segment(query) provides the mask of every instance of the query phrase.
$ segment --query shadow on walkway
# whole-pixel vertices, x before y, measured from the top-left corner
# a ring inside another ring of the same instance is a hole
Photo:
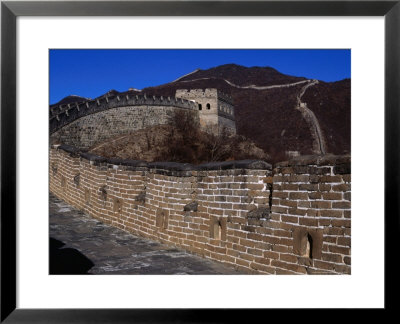
[[[60,241],[50,237],[50,256],[49,261],[50,265],[49,274],[67,275],[68,274],[88,274],[88,271],[94,266],[93,262],[77,250],[72,248],[62,248],[65,244]]]

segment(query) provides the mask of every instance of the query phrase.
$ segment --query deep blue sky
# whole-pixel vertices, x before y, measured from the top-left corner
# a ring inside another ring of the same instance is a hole
[[[142,88],[167,83],[198,68],[205,69],[225,64],[233,63],[249,67],[254,66],[270,66],[285,74],[317,79],[329,82],[350,78],[351,65],[350,50],[49,50],[50,66],[50,105],[71,94],[93,98],[103,94],[112,89],[119,91],[125,91],[131,88]]]

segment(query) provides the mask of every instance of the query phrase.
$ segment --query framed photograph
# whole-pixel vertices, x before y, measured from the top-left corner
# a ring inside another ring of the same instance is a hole
[[[395,280],[389,256],[396,253],[391,238],[398,236],[398,200],[400,9],[399,1],[129,1],[123,2],[3,1],[1,5],[1,162],[1,322],[142,322],[146,321],[223,322],[236,316],[237,309],[262,312],[270,308],[392,308],[389,280]],[[144,251],[149,256],[134,263],[125,262],[124,255],[134,256]],[[160,247],[147,238],[167,245],[166,254],[154,253]],[[138,236],[135,247],[129,248],[130,232]],[[66,219],[78,210],[72,226]],[[104,259],[95,259],[96,252]]]

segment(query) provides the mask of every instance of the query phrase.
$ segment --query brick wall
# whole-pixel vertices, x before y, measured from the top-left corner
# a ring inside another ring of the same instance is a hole
[[[104,142],[108,138],[157,125],[166,124],[175,111],[183,109],[192,113],[194,118],[198,120],[198,115],[197,110],[172,106],[152,105],[141,105],[137,106],[129,106],[113,108],[113,107],[80,117],[52,133],[50,139],[51,143],[62,143],[79,147],[82,149],[87,149],[98,143]]]
[[[350,158],[331,156],[326,158],[304,157],[279,164],[272,170],[270,165],[261,161],[234,161],[196,166],[176,163],[151,163],[103,158],[80,152],[76,149],[64,145],[50,148],[50,190],[53,194],[90,215],[104,222],[139,235],[177,246],[202,256],[234,265],[251,273],[285,274],[328,273],[350,273]]]

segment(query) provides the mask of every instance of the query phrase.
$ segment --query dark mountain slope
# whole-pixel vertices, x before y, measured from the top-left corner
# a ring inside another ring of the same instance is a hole
[[[304,80],[306,78],[285,75],[270,67],[246,67],[234,64],[227,64],[204,70],[200,70],[181,79],[179,81],[193,80],[203,78],[217,78],[226,79],[235,84],[235,85],[244,86],[252,85],[265,86],[280,84],[292,83]]]
[[[305,83],[298,84],[290,87],[263,89],[240,88],[235,86],[265,86],[290,84],[306,80],[305,78],[284,75],[272,68],[266,67],[253,67],[249,68],[233,64],[228,64],[205,70],[199,70],[182,78],[175,82],[143,89],[143,93],[154,95],[174,96],[177,89],[195,89],[216,88],[232,96],[235,104],[236,123],[238,134],[246,136],[252,140],[276,159],[284,158],[285,151],[297,151],[301,154],[308,154],[312,153],[313,140],[310,129],[312,125],[304,119],[299,110],[295,109],[298,96]],[[350,79],[329,83],[324,82],[308,87],[300,101],[307,103],[307,107],[313,111],[319,123],[326,141],[328,152],[338,154],[350,152],[350,93]],[[235,87],[224,80],[231,82]]]
[[[285,75],[269,67],[253,67],[249,68],[233,64],[228,64],[205,70],[199,70],[173,82],[153,87],[146,88],[141,91],[130,90],[125,92],[110,90],[107,96],[144,94],[159,96],[175,96],[176,89],[196,89],[215,88],[232,96],[234,101],[237,131],[239,135],[246,136],[271,156],[273,161],[284,160],[288,151],[296,151],[301,155],[313,153],[313,138],[311,130],[312,125],[297,108],[297,97],[307,84],[305,78]],[[326,142],[327,152],[337,154],[350,153],[351,81],[348,79],[331,83],[321,82],[308,86],[300,101],[306,103],[308,108],[314,113]],[[267,89],[241,88],[255,85],[259,87],[290,84],[298,82],[302,83],[286,87],[276,87]],[[73,103],[79,98],[83,97],[73,97]],[[70,100],[68,96],[61,101]]]
[[[328,148],[328,152],[336,154],[341,154],[345,152],[350,153],[351,133],[351,79],[345,79],[345,80],[329,83],[322,82],[308,89],[301,100],[307,103],[308,108],[312,110],[318,119],[325,136]]]
[[[201,80],[189,82],[177,82],[150,88],[143,89],[143,92],[153,95],[174,96],[177,89],[195,89],[216,88],[232,96],[235,104],[235,112],[237,131],[239,135],[243,135],[254,141],[257,145],[263,149],[275,159],[285,158],[283,154],[287,151],[298,151],[304,154],[310,154],[312,146],[312,139],[310,134],[309,127],[298,110],[295,110],[296,102],[296,97],[302,86],[299,85],[287,88],[276,88],[264,90],[246,89],[239,89],[228,84],[220,79],[212,79],[210,80]]]

